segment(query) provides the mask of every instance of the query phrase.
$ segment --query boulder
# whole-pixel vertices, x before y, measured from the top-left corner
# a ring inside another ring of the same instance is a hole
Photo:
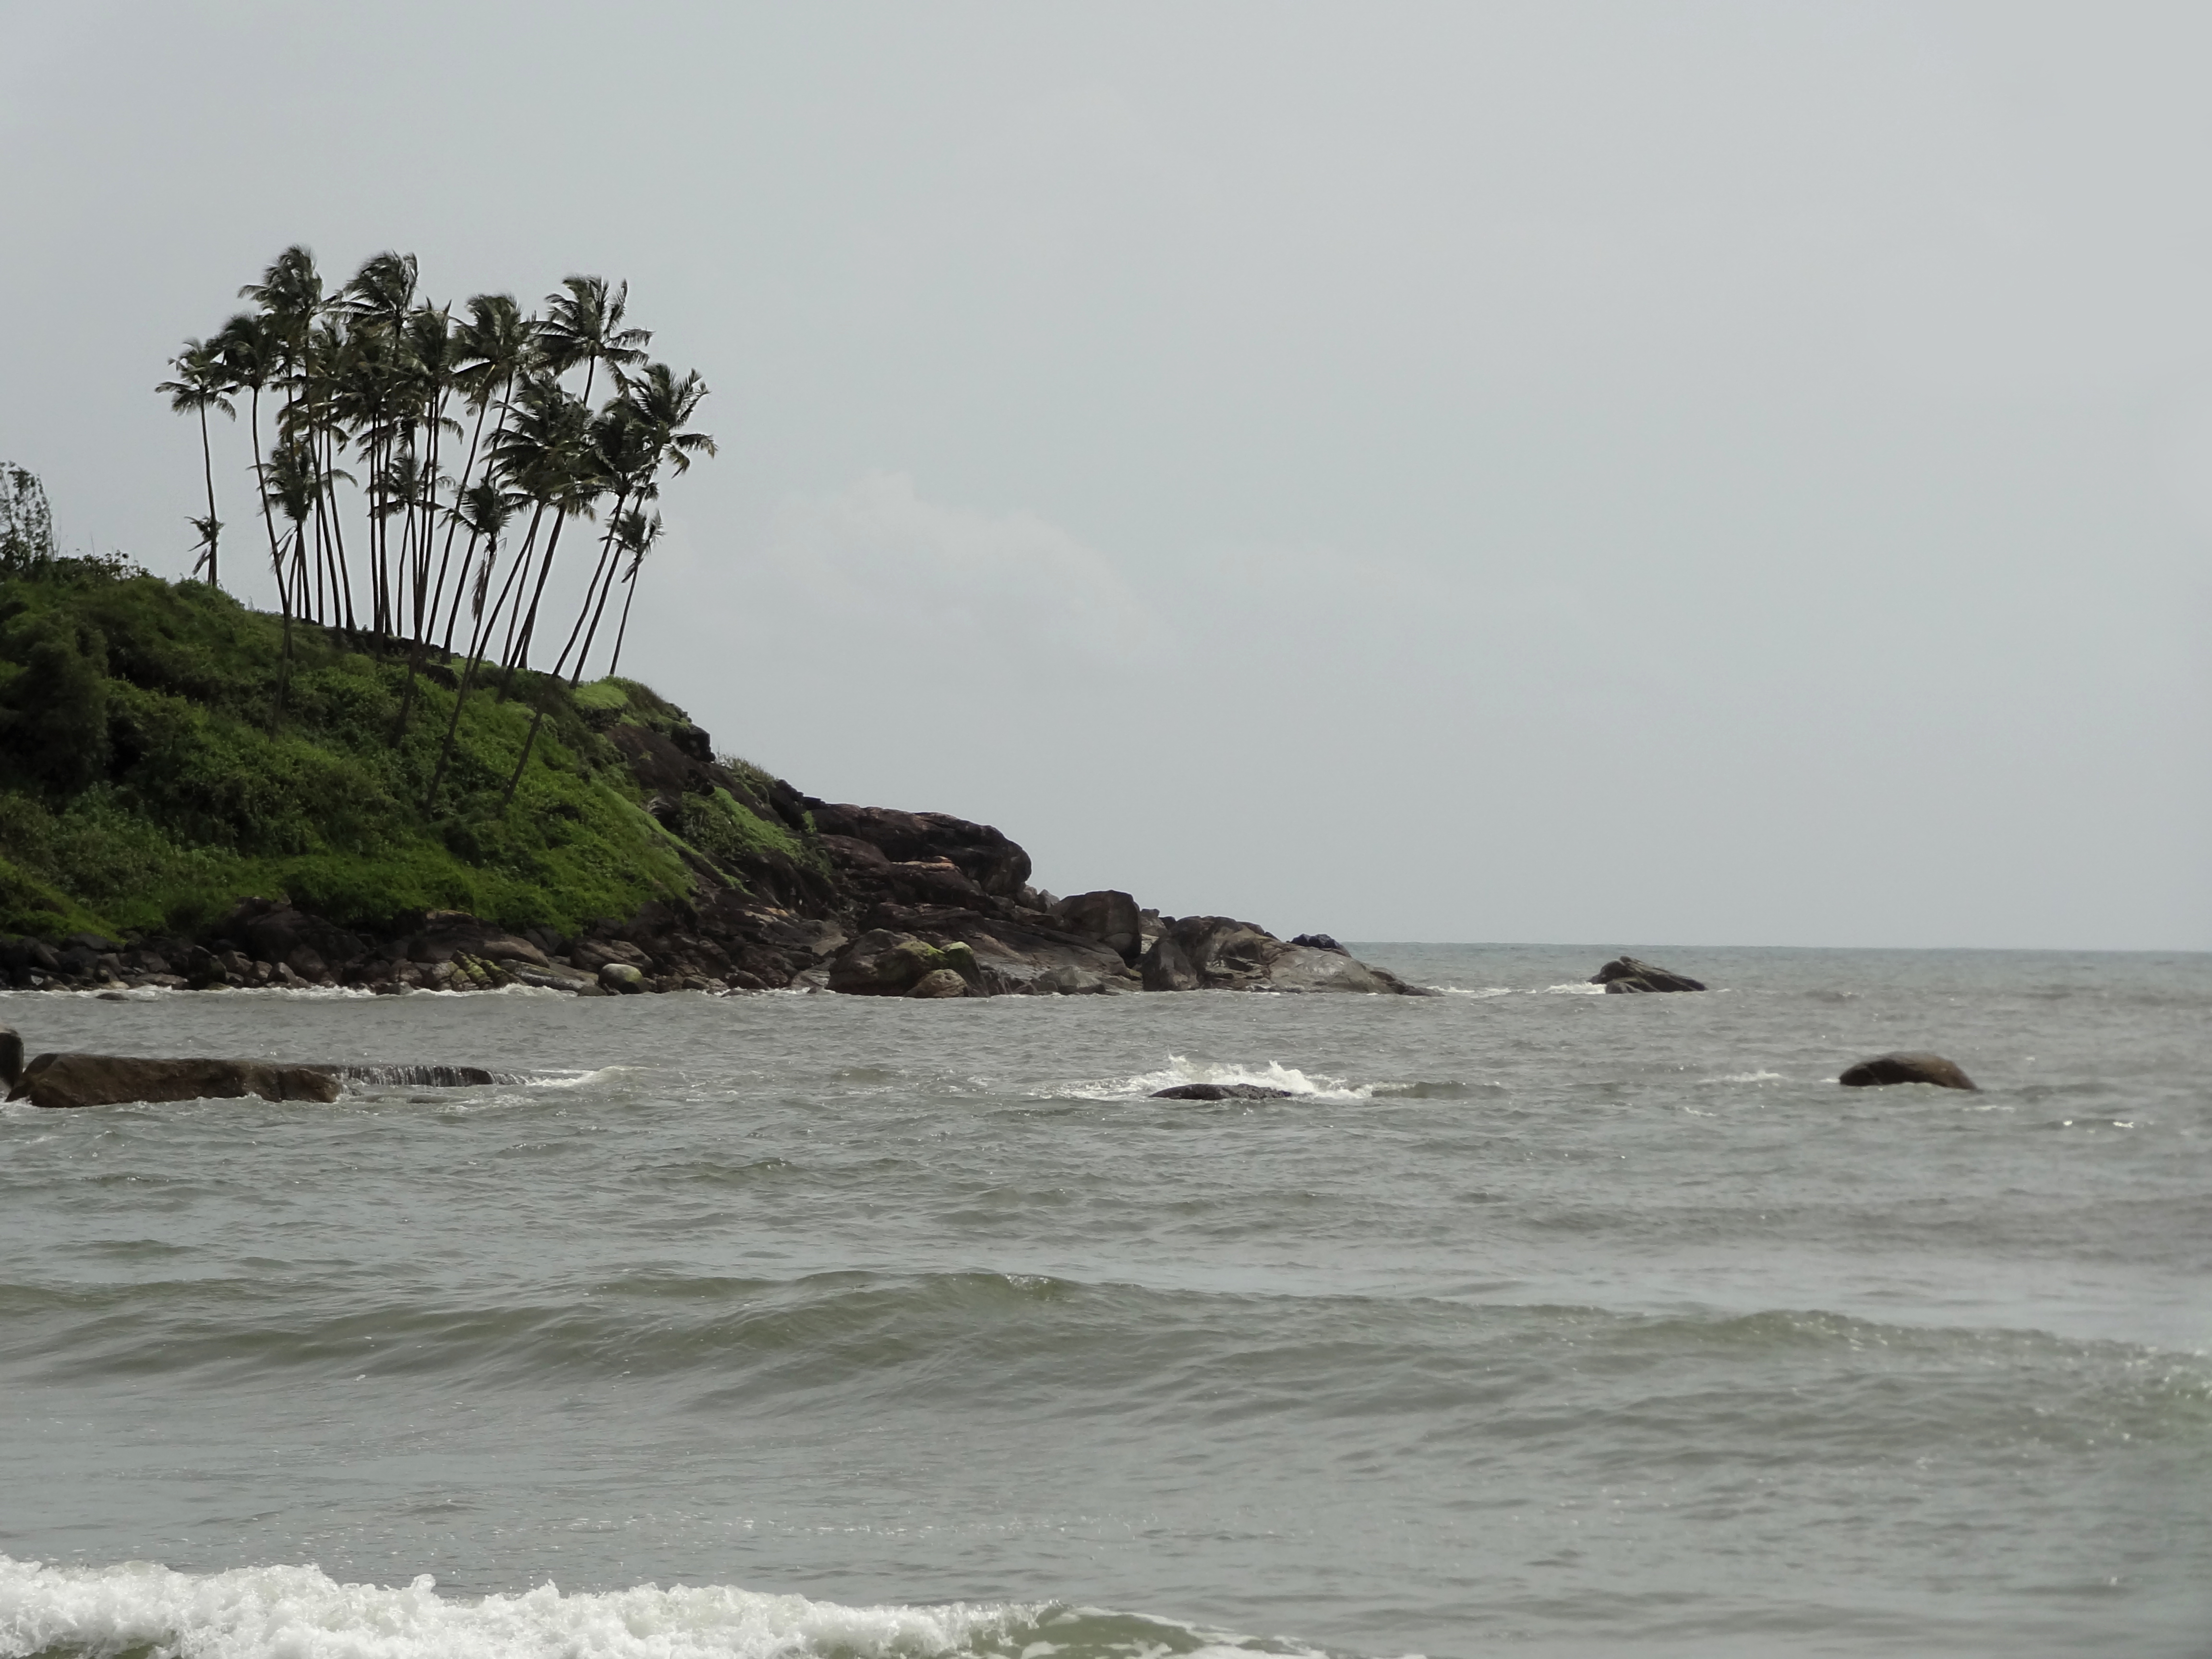
[[[1050,913],[1068,933],[1097,940],[1116,952],[1126,963],[1134,963],[1142,954],[1140,912],[1132,895],[1115,890],[1103,890],[1075,895],[1060,900]]]
[[[577,968],[596,975],[609,963],[624,964],[643,972],[653,965],[650,957],[636,945],[625,940],[599,938],[592,938],[578,941],[570,952],[570,959]]]
[[[623,994],[641,994],[648,988],[645,975],[639,968],[628,963],[608,961],[599,970],[599,983],[606,990]]]
[[[927,972],[904,994],[908,998],[930,999],[965,997],[969,991],[968,981],[957,971],[949,968],[938,968]]]
[[[1588,982],[1604,986],[1608,994],[1687,992],[1704,991],[1708,988],[1702,982],[1625,955],[1605,964]]]
[[[32,1060],[12,1085],[8,1100],[27,1100],[33,1107],[62,1109],[136,1102],[156,1103],[202,1098],[236,1098],[252,1095],[270,1101],[332,1102],[339,1097],[339,1081],[327,1070],[313,1066],[222,1059],[162,1059],[47,1052]]]
[[[1171,933],[1164,932],[1156,937],[1140,962],[1143,988],[1146,991],[1175,992],[1197,990],[1202,983],[1196,970]]]
[[[873,845],[890,864],[946,860],[985,894],[1012,900],[1021,892],[1030,873],[1030,861],[1025,851],[995,828],[938,813],[915,813],[807,799],[804,802],[820,836],[848,837]]]
[[[1295,945],[1346,954],[1343,946],[1330,935],[1324,933],[1310,933],[1296,936],[1289,942]]]
[[[1978,1091],[1978,1088],[1956,1063],[1941,1055],[1923,1052],[1903,1052],[1883,1054],[1858,1063],[1843,1072],[1837,1081],[1848,1087],[1881,1086],[1917,1083],[1951,1089]]]
[[[1290,1097],[1290,1091],[1278,1088],[1244,1083],[1221,1084],[1195,1083],[1174,1086],[1152,1092],[1151,1098],[1200,1101],[1275,1099]]]
[[[1148,991],[1202,988],[1286,992],[1343,992],[1376,994],[1427,994],[1386,970],[1358,962],[1342,951],[1282,941],[1254,924],[1222,917],[1200,916],[1163,921],[1163,930],[1143,957],[1144,985]]]
[[[827,988],[845,994],[903,996],[914,993],[923,980],[942,970],[961,981],[961,995],[979,975],[975,952],[963,943],[938,944],[906,933],[878,927],[865,933],[830,963]],[[939,990],[927,994],[948,995],[955,993]]]

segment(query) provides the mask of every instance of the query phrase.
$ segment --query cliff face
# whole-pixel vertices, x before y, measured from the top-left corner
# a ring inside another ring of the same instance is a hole
[[[472,690],[463,662],[295,623],[288,659],[279,623],[201,585],[68,568],[35,580],[0,581],[0,968],[15,986],[340,984],[465,989],[518,980],[583,992],[818,987],[854,994],[923,996],[1193,988],[1401,989],[1322,941],[1290,943],[1220,917],[1164,921],[1119,892],[1059,901],[1030,887],[1029,855],[997,830],[948,816],[826,803],[727,755],[678,709],[635,682],[611,679],[574,689],[551,677],[479,668]]]

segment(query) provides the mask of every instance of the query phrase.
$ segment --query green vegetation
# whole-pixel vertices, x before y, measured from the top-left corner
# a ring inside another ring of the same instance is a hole
[[[41,933],[194,932],[245,895],[280,896],[342,925],[374,932],[424,908],[461,908],[506,925],[576,931],[595,918],[629,915],[647,900],[685,896],[702,859],[741,884],[748,860],[770,852],[824,868],[811,842],[726,789],[683,798],[672,833],[644,811],[644,798],[608,732],[626,721],[680,735],[684,714],[634,681],[607,679],[573,689],[556,677],[519,673],[514,699],[457,698],[462,661],[294,620],[287,670],[283,618],[249,610],[203,581],[172,583],[94,561],[47,559],[35,573],[0,574],[0,931]],[[434,806],[425,808],[449,724],[454,732]],[[750,769],[731,778],[744,795],[766,789],[765,776]],[[410,696],[422,718],[400,729],[397,717]]]
[[[293,246],[240,293],[254,303],[205,340],[186,340],[156,391],[196,422],[203,457],[205,516],[187,516],[200,538],[195,573],[220,586],[223,542],[210,411],[234,422],[245,404],[258,524],[276,581],[283,634],[275,707],[289,703],[295,617],[360,639],[405,641],[411,648],[392,731],[403,737],[416,710],[418,671],[427,651],[451,652],[458,636],[471,667],[456,688],[465,704],[482,678],[477,659],[496,658],[503,702],[538,637],[546,588],[565,527],[605,514],[581,605],[551,670],[579,689],[619,580],[628,589],[611,631],[607,673],[617,666],[642,562],[662,532],[656,502],[664,480],[716,451],[712,437],[687,429],[708,391],[701,376],[647,360],[651,331],[627,325],[628,284],[571,275],[530,314],[508,294],[477,294],[461,319],[421,295],[416,256],[389,252],[373,256],[343,288],[329,293],[308,248]],[[517,751],[506,793],[512,799],[544,721],[541,703]],[[441,786],[460,722],[452,718],[425,791],[427,799]]]

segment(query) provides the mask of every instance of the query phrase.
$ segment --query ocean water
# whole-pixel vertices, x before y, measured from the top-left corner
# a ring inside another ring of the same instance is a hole
[[[1705,996],[1604,997],[1579,984],[1610,948],[1374,945],[1360,953],[1449,994],[1427,1000],[1194,994],[910,1004],[836,998],[190,995],[0,998],[32,1048],[485,1065],[524,1080],[482,1091],[359,1086],[337,1106],[222,1103],[0,1114],[0,1655],[400,1659],[414,1656],[992,1656],[1030,1659],[1255,1651],[1368,1656],[2212,1655],[2212,957],[1646,949],[1721,988]],[[1949,1054],[1984,1091],[1838,1089],[1846,1063],[1898,1047]],[[1173,1080],[1273,1081],[1290,1099],[1212,1104],[1146,1098]]]

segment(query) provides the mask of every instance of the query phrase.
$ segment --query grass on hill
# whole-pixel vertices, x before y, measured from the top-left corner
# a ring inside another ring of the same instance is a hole
[[[454,662],[419,678],[404,735],[393,741],[409,671],[404,645],[376,646],[295,621],[280,714],[283,624],[210,586],[64,560],[34,576],[0,579],[0,930],[40,934],[193,933],[245,896],[281,896],[340,924],[372,932],[428,908],[462,908],[505,925],[569,931],[691,890],[687,849],[737,874],[746,855],[771,850],[818,867],[821,856],[806,839],[723,789],[683,801],[679,837],[651,817],[606,729],[629,720],[669,731],[686,717],[641,684],[612,678],[576,689],[540,674],[519,675],[511,700],[498,702],[495,669],[470,693],[434,806],[424,803],[453,707]],[[500,804],[541,696],[548,711],[511,806]]]

